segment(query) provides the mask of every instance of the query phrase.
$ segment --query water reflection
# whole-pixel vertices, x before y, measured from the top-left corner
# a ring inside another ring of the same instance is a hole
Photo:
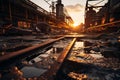
[[[34,77],[38,77],[42,74],[47,71],[46,69],[42,69],[34,67],[27,67],[27,66],[21,69],[21,70],[23,73],[24,74],[23,77],[27,78]]]
[[[77,48],[83,48],[84,46],[84,42],[81,41],[77,42],[79,41],[75,42],[75,43],[74,47]]]

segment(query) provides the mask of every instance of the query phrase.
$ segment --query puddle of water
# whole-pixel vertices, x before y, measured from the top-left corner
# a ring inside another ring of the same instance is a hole
[[[47,71],[46,69],[42,69],[34,67],[25,67],[20,70],[24,73],[22,74],[24,74],[23,77],[28,78],[34,77],[38,77],[42,74]]]
[[[74,46],[75,48],[79,48],[84,47],[84,42],[83,42],[79,41],[81,42],[76,42]]]
[[[67,58],[69,59],[73,59],[70,57],[74,57],[75,60],[75,58],[79,60],[83,59],[83,60],[88,59],[92,58],[91,59],[95,58],[93,59],[103,58],[103,56],[99,53],[101,52],[96,52],[92,50],[92,52],[90,49],[90,53],[86,53],[84,50],[85,46],[85,42],[83,41],[79,41],[75,42],[74,46],[71,52],[69,57]]]
[[[96,59],[105,58],[101,55],[103,54],[88,54],[91,56],[95,58]]]
[[[68,58],[77,56],[78,55],[84,52],[83,48],[84,46],[84,42],[79,41],[75,42],[75,43],[71,52]]]
[[[35,58],[30,61],[29,60],[29,64],[31,64],[41,61],[42,59],[38,57]]]

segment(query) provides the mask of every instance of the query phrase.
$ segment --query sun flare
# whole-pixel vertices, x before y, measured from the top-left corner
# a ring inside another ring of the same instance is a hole
[[[78,23],[74,23],[73,26],[73,27],[77,27],[79,24]]]

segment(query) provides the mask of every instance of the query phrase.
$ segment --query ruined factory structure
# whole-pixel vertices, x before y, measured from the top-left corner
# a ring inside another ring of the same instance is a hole
[[[107,27],[112,25],[112,23],[114,24],[113,27],[117,24],[119,24],[120,18],[120,9],[119,11],[120,5],[120,0],[114,0],[116,1],[112,0],[108,0],[108,2],[104,5],[97,5],[100,4],[99,2],[94,5],[91,5],[92,0],[87,0],[86,4],[85,13],[85,28],[86,28],[88,32],[93,32],[91,31],[95,32],[99,31],[98,32],[106,30]],[[106,24],[107,24],[105,28],[103,27],[102,27],[101,27],[102,25],[104,26],[105,23]],[[100,25],[101,25],[101,26],[96,28],[92,26],[98,26]],[[118,28],[117,28],[113,28],[111,29],[118,30]],[[96,0],[92,2],[98,1]],[[106,31],[110,31],[112,30],[108,30]],[[107,28],[109,29],[110,29],[112,28]]]
[[[0,0],[0,80],[120,80],[120,0]]]
[[[48,24],[51,29],[51,30],[55,31],[56,28],[60,29],[61,31],[62,29],[63,28],[68,28],[68,26],[70,26],[73,22],[72,18],[68,15],[64,14],[63,3],[62,5],[61,0],[58,0],[56,4],[56,14],[54,14],[45,10],[31,1],[29,0],[5,0],[7,1],[3,0],[0,0],[0,32],[1,30],[0,35],[9,34],[17,34],[15,33],[21,34],[30,34],[34,33],[33,34],[40,31],[37,27],[36,29],[36,25],[41,25]],[[22,33],[18,31],[22,31],[24,33]],[[14,31],[15,31],[17,32],[14,33]],[[44,32],[46,31],[41,31]],[[54,8],[54,5],[53,6]]]

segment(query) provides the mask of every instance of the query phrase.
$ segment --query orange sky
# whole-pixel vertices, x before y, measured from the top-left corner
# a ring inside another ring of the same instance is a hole
[[[82,23],[84,23],[84,13],[86,2],[86,0],[62,0],[63,5],[64,3],[64,8],[66,8],[69,14],[72,18],[74,21],[76,25]],[[41,7],[48,11],[50,11],[50,7],[49,9],[50,5],[49,5],[43,0],[30,0],[32,1]],[[58,1],[56,0],[48,0],[51,5],[51,1]],[[105,1],[101,4],[103,4],[109,0],[103,0]],[[93,4],[95,4],[94,1]],[[99,1],[101,0],[97,0]]]
[[[80,24],[81,22],[84,23],[84,6],[85,6],[86,0],[69,0],[69,1],[68,0],[62,0],[62,3],[64,4],[64,8],[67,9],[68,12],[69,14],[72,18],[74,20],[75,24]],[[41,7],[44,8],[45,10],[50,11],[49,6],[44,0],[30,0],[32,1]],[[53,1],[57,1],[57,0],[53,0]],[[51,3],[50,0],[49,3]],[[51,0],[52,1],[52,0]]]
[[[77,25],[81,23],[84,23],[84,9],[85,9],[83,5],[77,4],[73,5],[69,5],[65,6],[65,10],[66,8],[68,12],[70,16],[71,16],[75,23]]]

